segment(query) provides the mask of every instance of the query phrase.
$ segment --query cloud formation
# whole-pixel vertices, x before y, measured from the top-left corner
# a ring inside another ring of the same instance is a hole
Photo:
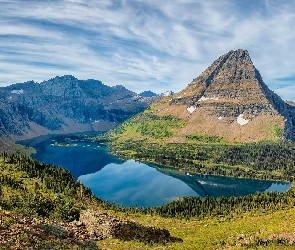
[[[282,1],[276,0],[223,1],[177,0],[172,2],[157,0],[99,0],[95,1],[85,0],[63,0],[43,1],[29,0],[25,1],[12,0],[8,1],[0,1],[0,86],[29,80],[42,81],[58,75],[71,74],[80,79],[96,78],[108,85],[121,84],[134,91],[152,90],[159,93],[168,90],[179,91],[185,87],[217,58],[230,50],[242,48],[248,50],[256,67],[260,72],[266,84],[285,99],[295,100],[295,88],[292,86],[295,78],[295,34],[293,30],[295,23],[295,2],[291,0]]]

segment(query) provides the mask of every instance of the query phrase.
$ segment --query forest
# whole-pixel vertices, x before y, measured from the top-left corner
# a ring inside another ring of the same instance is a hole
[[[26,215],[43,217],[68,221],[78,219],[80,211],[91,206],[95,206],[107,210],[112,210],[129,214],[137,213],[179,218],[186,218],[195,217],[202,218],[206,216],[214,216],[236,214],[240,214],[248,211],[263,210],[267,211],[278,210],[288,207],[294,206],[295,200],[295,191],[292,187],[289,191],[282,193],[273,192],[271,193],[258,193],[241,197],[221,197],[217,198],[209,197],[202,199],[199,197],[186,197],[177,199],[172,202],[159,207],[125,207],[104,201],[94,196],[91,191],[81,183],[76,181],[68,170],[52,165],[45,164],[25,156],[4,153],[2,156],[0,180],[1,185],[0,192],[0,205],[3,209],[15,211]]]
[[[267,141],[256,143],[237,143],[233,144],[213,143],[169,143],[165,144],[156,142],[151,143],[144,140],[137,141],[132,139],[118,143],[110,143],[112,148],[111,152],[123,158],[131,158],[145,162],[151,162],[176,168],[182,171],[201,174],[211,174],[236,177],[275,180],[279,180],[293,182],[295,177],[295,143],[288,141],[277,142]],[[216,140],[216,138],[208,138],[211,140]]]
[[[205,234],[206,229],[201,227],[202,223],[222,223],[220,228],[215,228],[217,235],[220,231],[224,235],[223,227],[229,223],[239,227],[239,221],[249,221],[257,213],[259,221],[270,214],[277,214],[272,220],[271,225],[277,225],[276,218],[279,218],[281,211],[286,211],[291,214],[295,204],[295,191],[293,187],[285,193],[272,192],[268,193],[257,193],[241,197],[206,197],[202,199],[198,197],[186,197],[178,198],[171,202],[158,207],[126,207],[114,203],[110,203],[94,196],[91,191],[81,183],[76,181],[68,170],[52,165],[45,164],[25,156],[4,153],[0,157],[0,209],[28,216],[32,218],[38,218],[68,222],[79,219],[80,211],[88,209],[96,209],[111,212],[129,218],[135,218],[139,222],[152,220],[157,226],[164,226],[160,223],[165,223],[165,227],[171,230],[173,234],[184,237],[187,242],[183,245],[175,245],[179,250],[189,245],[195,246],[195,225]],[[243,244],[256,246],[291,245],[290,241],[280,238],[272,240],[260,236]],[[197,244],[203,247],[212,244],[238,244],[236,240],[227,238],[223,241],[202,241]],[[189,227],[189,235],[186,237],[179,233],[184,231],[183,222]],[[124,242],[125,249],[138,243],[134,242],[130,243]],[[109,241],[98,243],[107,246]],[[171,223],[178,228],[175,232]],[[243,232],[244,228],[240,228],[238,232]],[[252,237],[246,235],[240,237]],[[142,249],[143,245],[139,245]]]
[[[52,165],[45,164],[29,157],[20,155],[3,153],[0,158],[0,207],[6,210],[12,211],[29,216],[37,216],[44,218],[48,218],[66,221],[71,221],[79,218],[79,213],[85,206],[93,201],[97,203],[102,202],[93,195],[91,191],[81,183],[76,181],[69,171],[63,168]]]

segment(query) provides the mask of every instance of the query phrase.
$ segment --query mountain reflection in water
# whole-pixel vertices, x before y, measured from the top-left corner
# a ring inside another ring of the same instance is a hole
[[[91,189],[93,193],[104,200],[127,206],[159,206],[171,201],[177,197],[190,196],[198,196],[202,197],[209,196],[217,197],[222,196],[242,196],[256,192],[275,191],[285,191],[289,189],[291,185],[286,183],[248,179],[194,174],[184,173],[168,167],[137,162],[133,160],[123,161],[117,157],[108,153],[108,146],[94,142],[87,141],[82,138],[73,136],[44,136],[21,142],[21,144],[34,147],[37,152],[32,157],[45,163],[61,166],[71,171],[74,177],[82,182]]]
[[[239,178],[235,178],[220,176],[206,175],[192,174],[176,171],[172,169],[160,167],[156,167],[157,170],[165,174],[181,180],[194,190],[201,197],[211,196],[216,197],[243,196],[257,192],[262,192],[275,191],[282,192],[287,190],[291,187],[289,183],[277,182],[261,180]]]

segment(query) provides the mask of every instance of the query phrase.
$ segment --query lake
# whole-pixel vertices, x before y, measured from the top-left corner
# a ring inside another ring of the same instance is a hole
[[[124,161],[115,156],[108,153],[108,147],[103,144],[88,141],[82,137],[76,136],[50,136],[44,136],[20,142],[22,144],[36,148],[36,153],[30,156],[45,163],[58,165],[70,170],[74,177],[92,190],[94,194],[104,200],[127,206],[143,206],[150,207],[159,206],[172,201],[178,197],[191,196],[197,196],[204,197],[208,195],[215,197],[241,196],[258,192],[265,192],[274,191],[283,192],[287,190],[291,187],[291,183],[258,180],[205,175],[200,175],[181,172],[171,168],[154,164],[141,163],[131,159]]]

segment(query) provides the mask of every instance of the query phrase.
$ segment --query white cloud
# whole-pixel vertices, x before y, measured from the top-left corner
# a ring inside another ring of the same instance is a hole
[[[217,58],[230,50],[241,48],[249,50],[252,60],[267,84],[285,99],[290,99],[290,88],[279,78],[290,78],[294,76],[295,62],[295,48],[293,28],[295,24],[295,3],[290,0],[282,2],[277,0],[253,1],[225,1],[177,0],[172,3],[160,0],[142,1],[135,0],[123,1],[102,0],[98,1],[80,0],[54,1],[0,1],[0,7],[2,11],[0,18],[0,84],[4,85],[31,80],[41,81],[61,74],[71,74],[82,79],[93,78],[98,79],[109,85],[121,84],[137,92],[149,89],[159,93],[168,90],[178,91],[185,87]]]

